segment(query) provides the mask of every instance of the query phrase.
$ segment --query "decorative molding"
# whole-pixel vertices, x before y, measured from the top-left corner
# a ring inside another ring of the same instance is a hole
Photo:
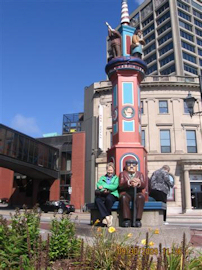
[[[156,126],[173,126],[173,123],[156,123]]]

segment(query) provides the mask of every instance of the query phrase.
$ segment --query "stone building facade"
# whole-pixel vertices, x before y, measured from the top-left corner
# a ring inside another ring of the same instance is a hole
[[[189,91],[197,100],[194,109],[196,111],[201,111],[201,101],[199,82],[199,77],[165,76],[152,76],[146,78],[141,84],[141,93],[142,115],[141,123],[142,127],[142,143],[148,152],[148,176],[161,167],[166,164],[171,167],[170,176],[172,181],[174,181],[176,188],[170,192],[168,199],[168,212],[176,213],[180,213],[192,211],[202,212],[202,193],[202,118],[198,115],[191,118],[184,103],[184,99],[187,95]],[[107,151],[111,146],[112,121],[111,110],[112,97],[111,94],[111,85],[109,81],[105,81],[96,83],[85,89],[84,114],[84,126],[86,134],[86,164],[85,187],[85,202],[93,201],[94,197],[94,190],[99,177],[105,173],[107,160]]]

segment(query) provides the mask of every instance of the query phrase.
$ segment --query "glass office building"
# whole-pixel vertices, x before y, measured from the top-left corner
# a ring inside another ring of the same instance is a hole
[[[130,15],[131,22],[131,26],[141,29],[146,43],[143,49],[144,54],[143,59],[148,65],[148,69],[147,74],[154,75],[169,75],[192,76],[202,75],[202,1],[192,0],[146,0]]]

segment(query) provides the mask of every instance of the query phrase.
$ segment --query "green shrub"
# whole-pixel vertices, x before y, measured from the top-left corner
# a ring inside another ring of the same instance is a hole
[[[50,259],[54,260],[64,258],[68,258],[77,257],[79,253],[81,241],[75,237],[75,227],[73,223],[72,223],[67,215],[63,215],[61,219],[54,218],[51,223],[51,227],[50,231],[51,233],[50,242],[49,253]]]

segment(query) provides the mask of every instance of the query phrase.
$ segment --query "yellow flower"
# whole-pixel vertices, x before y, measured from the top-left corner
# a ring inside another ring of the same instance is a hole
[[[94,223],[94,225],[97,225],[100,221],[98,218]]]
[[[154,242],[150,241],[152,242],[149,242],[149,246],[154,246]]]
[[[132,233],[130,233],[126,236],[130,238],[131,236],[132,238]]]
[[[141,240],[141,244],[144,245],[146,245],[146,239],[142,239],[144,240]]]
[[[97,230],[97,232],[101,232],[102,230],[100,226]]]
[[[109,227],[108,232],[111,233],[115,232],[117,230],[113,227]]]
[[[154,234],[159,234],[159,229],[155,229]]]

